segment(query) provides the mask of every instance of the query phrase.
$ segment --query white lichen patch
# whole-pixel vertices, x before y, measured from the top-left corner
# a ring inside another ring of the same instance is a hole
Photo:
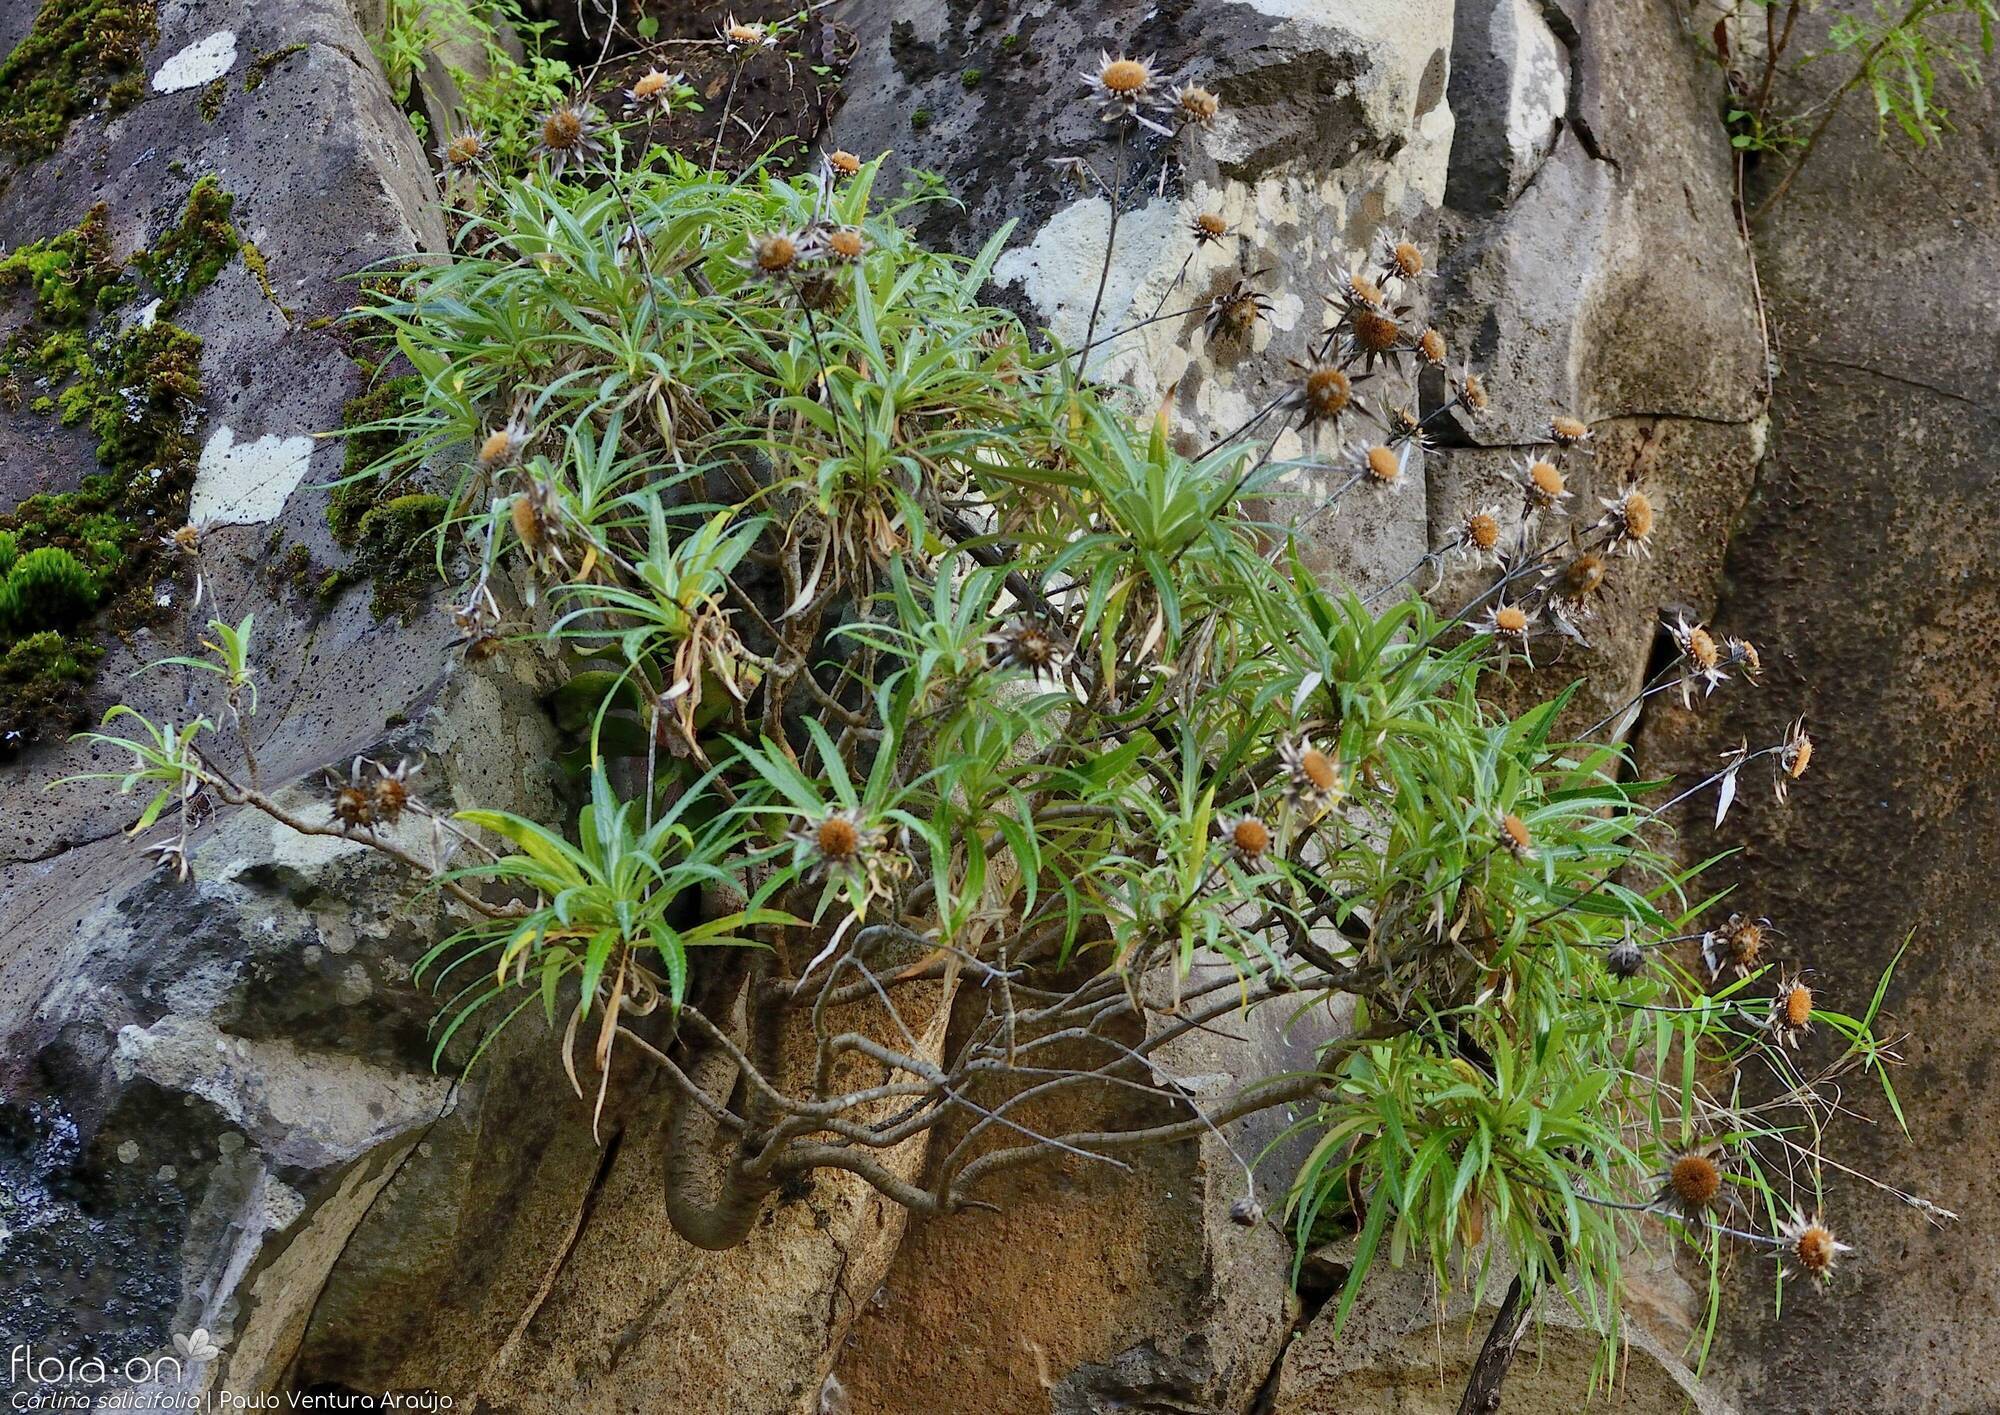
[[[236,34],[230,30],[219,30],[185,47],[167,59],[153,77],[152,86],[157,93],[168,94],[208,84],[225,74],[235,65],[237,57]]]
[[[450,1097],[450,1082],[434,1075],[391,1071],[343,1054],[305,1050],[288,1041],[230,1037],[205,1018],[169,1013],[146,1029],[130,1023],[120,1030],[112,1065],[121,1082],[137,1076],[207,1102],[277,1164],[316,1168],[353,1159],[399,1133],[436,1118]]]
[[[1007,250],[996,263],[993,276],[999,284],[1020,284],[1056,337],[1073,348],[1083,344],[1096,296],[1110,220],[1110,204],[1099,196],[1078,201],[1058,212],[1027,245]],[[1135,321],[1134,309],[1146,278],[1170,259],[1187,209],[1176,199],[1158,199],[1121,215],[1114,260],[1105,284],[1097,325],[1099,337]],[[1091,352],[1090,369],[1100,376],[1115,376],[1105,365],[1118,354],[1116,345]]]
[[[1506,120],[1506,140],[1512,185],[1518,190],[1553,147],[1557,122],[1566,110],[1568,95],[1567,53],[1540,14],[1525,0],[1508,0],[1494,27],[1494,44],[1508,46],[1509,93]]]
[[[308,435],[286,437],[270,434],[238,444],[235,432],[224,424],[208,438],[199,461],[189,514],[195,524],[220,525],[262,524],[276,518],[307,472],[315,441]]]

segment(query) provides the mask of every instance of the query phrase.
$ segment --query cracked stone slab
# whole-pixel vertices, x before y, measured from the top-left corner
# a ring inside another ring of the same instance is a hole
[[[205,1017],[170,1013],[147,1028],[131,1023],[119,1030],[113,1064],[119,1082],[128,1084],[136,1077],[208,1102],[276,1164],[318,1169],[351,1161],[405,1130],[437,1118],[451,1089],[446,1078],[389,1071],[348,1055],[305,1051],[288,1040],[229,1037]]]
[[[92,115],[73,123],[60,153],[15,171],[0,197],[0,246],[14,246],[73,226],[96,201],[104,201],[112,244],[123,255],[150,244],[179,221],[192,184],[209,175],[235,198],[232,223],[256,242],[271,284],[270,296],[240,259],[171,316],[203,341],[198,511],[219,523],[203,547],[209,603],[187,616],[113,641],[98,674],[92,712],[121,697],[154,717],[181,713],[187,689],[174,673],[133,674],[149,660],[198,651],[195,639],[213,606],[254,605],[264,678],[261,710],[253,721],[260,756],[278,779],[368,744],[389,714],[412,705],[444,675],[449,628],[442,614],[407,627],[377,623],[364,587],[323,610],[309,595],[271,580],[272,561],[294,544],[328,567],[346,560],[325,524],[326,485],[340,475],[341,444],[320,435],[340,426],[344,406],[365,384],[333,322],[354,300],[352,276],[375,263],[442,246],[444,235],[421,145],[391,98],[348,7],[339,0],[194,0],[164,8],[151,72],[189,50],[222,58],[227,36],[238,61],[225,77],[213,123],[203,117],[204,84],[153,93],[119,115]],[[45,742],[0,770],[38,804],[32,812],[0,805],[0,860],[45,858],[129,822],[132,811],[106,783],[42,793],[45,782],[101,765],[103,750]],[[64,491],[96,469],[89,438],[57,436],[28,448],[0,447],[0,485]],[[248,62],[296,44],[306,47],[269,66],[254,92],[241,88]],[[163,580],[159,592],[170,604],[187,600],[190,584]],[[366,698],[335,685],[372,683]],[[17,477],[16,456],[35,465]]]
[[[964,210],[937,208],[918,227],[927,238],[968,249],[1007,220],[1016,222],[994,280],[1027,319],[1074,346],[1083,344],[1102,277],[1099,336],[1180,310],[1091,352],[1088,368],[1099,379],[1127,389],[1135,418],[1165,403],[1188,451],[1245,422],[1285,389],[1329,318],[1324,298],[1344,271],[1364,265],[1387,232],[1426,232],[1442,199],[1455,119],[1445,96],[1452,23],[1450,4],[1191,0],[1159,7],[1124,0],[1087,13],[1034,6],[999,7],[962,26],[944,0],[896,0],[859,27],[860,47],[834,137],[859,153],[892,152],[883,180],[890,190],[913,167],[938,172]],[[1353,497],[1313,522],[1306,551],[1315,571],[1362,586],[1394,580],[1424,551],[1423,477],[1414,474],[1392,493]],[[1142,134],[1122,153],[1086,97],[1080,77],[1104,51],[1152,55],[1166,80],[1205,83],[1222,97],[1214,126],[1169,141]],[[1328,497],[1346,477],[1332,467],[1350,434],[1283,432],[1272,448],[1284,496],[1308,507]],[[1245,347],[1210,346],[1199,307],[1245,278],[1275,305]],[[1051,162],[1082,154],[1109,180],[1125,175],[1116,246],[1108,270],[1102,261],[1111,208],[1103,195],[1064,184]],[[1193,216],[1217,213],[1236,234],[1203,247],[1189,230]]]

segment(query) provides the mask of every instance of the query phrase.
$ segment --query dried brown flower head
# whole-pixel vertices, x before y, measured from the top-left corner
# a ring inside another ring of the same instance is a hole
[[[1489,505],[1468,513],[1460,522],[1455,549],[1459,555],[1474,564],[1497,562],[1501,559],[1501,544],[1503,529],[1498,506]]]
[[[1520,483],[1525,503],[1529,510],[1537,512],[1558,510],[1571,496],[1564,475],[1554,462],[1543,458],[1530,457],[1521,464]]]
[[[1273,834],[1264,821],[1254,815],[1247,814],[1236,818],[1218,818],[1218,826],[1233,853],[1241,862],[1253,864],[1260,861],[1273,844]]]
[[[1207,127],[1219,113],[1220,101],[1217,95],[1203,86],[1190,84],[1177,87],[1170,96],[1170,101],[1184,123]]]
[[[1799,978],[1795,976],[1781,984],[1772,1000],[1769,1026],[1775,1038],[1784,1046],[1796,1047],[1800,1039],[1811,1030],[1815,1001],[1812,989]]]
[[[1384,238],[1382,249],[1382,269],[1385,276],[1408,282],[1420,278],[1426,272],[1426,261],[1421,249],[1406,237],[1393,235]]]
[[[1485,413],[1490,405],[1490,396],[1481,376],[1464,367],[1457,382],[1456,394],[1458,402],[1469,412],[1475,416]]]
[[[1098,67],[1083,72],[1084,85],[1098,101],[1101,118],[1107,122],[1129,119],[1164,135],[1171,135],[1171,130],[1147,115],[1147,110],[1158,105],[1157,78],[1151,59],[1141,60],[1121,55],[1115,58],[1108,53],[1101,53]]]
[[[482,441],[477,453],[478,464],[484,470],[492,470],[510,465],[518,460],[529,439],[529,430],[524,420],[515,417],[487,434]]]
[[[685,75],[653,68],[640,76],[626,91],[627,111],[634,114],[649,110],[658,115],[669,114],[674,98],[685,86]]]
[[[1732,913],[1723,924],[1704,933],[1701,944],[1703,959],[1713,979],[1719,979],[1724,971],[1733,971],[1740,976],[1747,976],[1759,966],[1769,920],[1753,919],[1740,913]]]
[[[1706,671],[1715,669],[1719,662],[1719,651],[1711,634],[1700,625],[1688,624],[1684,619],[1677,628],[1676,637],[1683,654],[1695,668]]]
[[[1602,588],[1608,573],[1608,565],[1605,559],[1594,552],[1585,551],[1572,558],[1555,572],[1552,593],[1572,609],[1583,607],[1590,597]]]
[[[1704,685],[1704,696],[1727,679],[1720,649],[1712,634],[1705,628],[1681,615],[1667,627],[1681,658],[1681,695],[1684,706],[1691,706],[1692,688],[1697,682]]]
[[[332,818],[344,829],[372,830],[376,820],[374,796],[362,777],[363,758],[357,756],[352,761],[348,775],[344,780],[329,771],[327,775],[328,784],[333,788],[329,803]]]
[[[541,518],[533,498],[526,492],[515,494],[510,506],[510,521],[521,544],[532,552],[540,549],[546,538]]]
[[[1223,217],[1216,213],[1205,212],[1197,214],[1191,221],[1189,229],[1197,243],[1204,245],[1221,240],[1229,234],[1229,228]]]
[[[1348,374],[1332,363],[1318,363],[1308,367],[1303,367],[1303,375],[1290,400],[1303,413],[1306,424],[1339,419],[1353,403],[1353,384]]]
[[[1445,368],[1448,355],[1446,341],[1440,332],[1434,328],[1426,328],[1416,341],[1416,353],[1426,366],[1436,369]]]
[[[1532,667],[1532,660],[1529,647],[1532,624],[1527,612],[1517,605],[1495,603],[1476,627],[1493,638],[1508,652],[1519,651]]]
[[[1366,355],[1381,357],[1395,350],[1401,337],[1401,326],[1395,317],[1384,310],[1372,307],[1363,307],[1356,311],[1351,322],[1351,338],[1354,348]]]
[[[1782,1259],[1787,1265],[1794,1264],[1801,1275],[1823,1287],[1830,1279],[1835,1265],[1842,1255],[1852,1251],[1851,1245],[1840,1241],[1817,1214],[1810,1216],[1796,1213],[1779,1227]]]
[[[533,153],[545,161],[551,174],[560,175],[567,167],[587,164],[602,152],[602,145],[596,135],[602,116],[587,100],[580,98],[569,102],[558,104],[545,113],[539,122],[539,140]]]
[[[1338,803],[1344,797],[1345,791],[1337,761],[1319,749],[1308,736],[1280,745],[1279,758],[1287,773],[1286,792],[1287,801],[1317,816]]]
[[[1808,769],[1814,753],[1814,743],[1803,727],[1804,718],[1800,717],[1791,726],[1779,755],[1779,759],[1785,776],[1791,780],[1796,780],[1802,777]]]
[[[860,852],[862,839],[860,830],[851,818],[842,812],[827,816],[814,831],[814,843],[821,856],[830,862],[841,863],[852,861]]]
[[[1680,1153],[1671,1163],[1657,1197],[1660,1206],[1676,1213],[1691,1225],[1702,1225],[1721,1199],[1724,1181],[1721,1168],[1710,1153],[1694,1151]]]
[[[843,149],[838,149],[827,155],[827,166],[834,172],[843,176],[852,176],[859,172],[862,164],[861,159],[855,154]]]
[[[331,804],[332,817],[347,829],[372,827],[374,819],[374,809],[371,795],[364,789],[357,786],[342,786],[334,792]]]
[[[1212,298],[1203,323],[1209,340],[1223,339],[1234,341],[1247,340],[1259,321],[1267,316],[1273,308],[1270,300],[1239,279],[1229,290]]]
[[[1637,487],[1631,487],[1618,497],[1601,500],[1606,512],[1596,524],[1610,533],[1609,545],[1613,554],[1621,550],[1633,554],[1650,554],[1649,540],[1656,524],[1656,508],[1650,497]]]
[[[760,233],[750,238],[745,255],[734,262],[757,278],[774,281],[782,280],[795,272],[803,259],[811,253],[805,236],[799,233],[780,230]]]
[[[386,768],[378,762],[370,762],[376,773],[368,788],[373,817],[377,821],[392,825],[396,823],[413,798],[408,779],[416,770],[406,761],[400,761],[395,768]]]
[[[717,31],[728,52],[735,53],[768,47],[775,44],[776,36],[770,27],[762,23],[737,21],[734,15],[730,13]]]
[[[437,150],[441,161],[447,168],[464,168],[477,162],[486,155],[486,144],[483,136],[477,129],[467,129],[447,139]]]
[[[1550,420],[1547,431],[1549,439],[1561,447],[1573,448],[1591,439],[1591,432],[1588,426],[1580,420],[1568,415],[1558,415]]]
[[[858,261],[866,252],[868,245],[865,235],[860,228],[852,226],[839,226],[826,231],[820,240],[820,247],[828,256],[843,262]]]
[[[1040,619],[1028,618],[1006,625],[983,640],[996,650],[996,662],[1000,668],[1023,670],[1038,674],[1047,674],[1059,666],[1068,655],[1067,645],[1055,631]]]
[[[1362,455],[1362,468],[1367,479],[1375,484],[1390,488],[1399,484],[1408,462],[1407,443],[1400,454],[1390,447],[1378,444],[1366,447]]]
[[[1122,96],[1139,92],[1154,80],[1149,67],[1145,62],[1123,57],[1115,59],[1105,59],[1095,76],[1097,84],[1108,92]]]
[[[1333,302],[1344,310],[1357,307],[1381,310],[1386,304],[1386,297],[1379,285],[1358,271],[1352,271],[1343,276],[1336,289]]]

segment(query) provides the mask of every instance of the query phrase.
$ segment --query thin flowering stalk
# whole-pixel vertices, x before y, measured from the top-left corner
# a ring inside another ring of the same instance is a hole
[[[713,175],[718,166],[720,151],[727,129],[727,124],[730,118],[734,92],[739,78],[747,60],[747,56],[732,67],[719,117],[718,127],[707,168],[709,174]]]
[[[1076,352],[1086,355],[1090,350],[1106,345],[1120,337],[1163,321],[1182,318],[1202,311],[1208,307],[1204,304],[1164,313],[1156,312],[1151,316],[1107,333],[1088,344],[1080,346]]]
[[[1364,600],[1364,605],[1372,609],[1394,592],[1398,588],[1420,574],[1426,566],[1435,565],[1441,567],[1444,559],[1457,547],[1455,541],[1452,546],[1436,551],[1426,551],[1413,566]]]
[[[1236,429],[1212,442],[1195,460],[1199,461],[1247,434],[1273,412],[1277,410],[1291,395],[1288,391],[1278,395]]]
[[[1353,473],[1349,479],[1330,494],[1311,512],[1294,526],[1294,533],[1302,532],[1322,515],[1329,511],[1350,491],[1368,477],[1366,471]]]
[[[1544,568],[1554,551],[1546,548],[1531,559],[1500,577],[1496,582],[1477,595],[1436,629],[1427,639],[1415,646],[1393,672],[1388,682],[1391,687],[1400,687],[1402,675],[1424,661],[1428,652],[1443,640],[1445,636],[1466,623],[1470,615],[1486,601],[1513,583]]]
[[[1437,419],[1463,405],[1463,396],[1455,393],[1452,398],[1421,418],[1414,426],[1397,432],[1393,432],[1388,441],[1393,446],[1415,437],[1420,437],[1424,429]]]
[[[815,317],[811,306],[800,300],[800,307],[805,319],[819,372],[820,383],[825,392],[828,410],[831,415],[838,449],[842,457],[846,457],[848,452],[839,408],[834,400],[832,387]]]
[[[1667,812],[1709,787],[1738,772],[1753,761],[1778,754],[1784,750],[1783,743],[1736,757],[1729,766],[1708,776],[1686,791],[1657,807],[1651,808],[1649,813],[1655,818],[1663,817]]]
[[[1126,175],[1128,148],[1138,124],[1134,119],[1124,125],[1112,184],[1109,193],[1110,216],[1104,253],[1094,298],[1087,324],[1083,351],[1078,356],[1077,377],[1082,378],[1088,350],[1092,347],[1095,331],[1108,281],[1121,213],[1122,188]]]
[[[1659,1200],[1644,1202],[1619,1201],[1592,1194],[1580,1188],[1572,1188],[1567,1193],[1597,1208],[1663,1217],[1676,1217],[1663,1213]],[[1783,1247],[1785,1240],[1774,1236],[1733,1228],[1710,1220],[1703,1226],[1705,1230],[1759,1246]],[[1509,1177],[1514,1182],[1552,1194],[1563,1193],[1530,1176],[1510,1168]]]
[[[1629,939],[1609,940],[1572,940],[1568,946],[1603,950],[1607,951],[1627,946],[1645,949],[1655,949],[1682,943],[1697,941],[1704,936],[1701,932],[1665,936],[1646,940]]]
[[[1588,740],[1595,732],[1618,719],[1651,696],[1676,686],[1679,680],[1678,669],[1670,668],[1662,671],[1636,694],[1577,734],[1578,740]]]
[[[1169,295],[1179,288],[1184,280],[1199,247],[1188,251],[1172,283],[1162,292],[1152,316],[1143,323],[1150,323],[1161,317],[1160,312]],[[1164,178],[1165,168],[1163,163],[1162,175]]]

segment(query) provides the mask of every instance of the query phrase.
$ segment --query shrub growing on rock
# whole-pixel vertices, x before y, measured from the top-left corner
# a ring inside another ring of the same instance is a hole
[[[656,1064],[673,1094],[667,1209],[681,1236],[709,1248],[741,1242],[769,1193],[812,1170],[847,1170],[915,1210],[964,1209],[996,1171],[1061,1155],[1112,1166],[1127,1148],[1217,1136],[1241,1116],[1285,1105],[1312,1142],[1287,1214],[1301,1254],[1331,1231],[1356,1235],[1343,1313],[1377,1258],[1417,1256],[1444,1282],[1514,1269],[1513,1298],[1555,1292],[1616,1343],[1623,1257],[1665,1229],[1712,1263],[1726,1240],[1771,1251],[1789,1272],[1824,1281],[1844,1248],[1818,1218],[1827,1076],[1860,1068],[1889,1083],[1874,1008],[1837,1011],[1745,941],[1749,918],[1709,925],[1697,875],[1671,862],[1669,812],[1703,792],[1729,810],[1754,763],[1782,799],[1811,763],[1803,724],[1679,786],[1637,780],[1608,719],[1575,725],[1569,694],[1510,713],[1486,689],[1508,659],[1585,635],[1605,579],[1651,538],[1655,507],[1633,486],[1584,514],[1569,489],[1591,452],[1588,424],[1556,417],[1511,506],[1462,507],[1446,540],[1372,598],[1308,572],[1298,542],[1315,521],[1408,475],[1444,416],[1477,417],[1494,393],[1446,351],[1422,308],[1426,253],[1402,236],[1380,242],[1329,292],[1326,327],[1243,426],[1212,439],[1081,375],[1082,351],[1048,347],[980,295],[1006,232],[968,261],[918,246],[864,164],[729,180],[669,154],[633,163],[609,126],[600,163],[573,143],[524,178],[492,172],[449,260],[407,273],[369,304],[412,366],[412,399],[357,431],[385,451],[364,477],[443,469],[452,479],[437,560],[452,569],[465,669],[538,642],[570,670],[554,708],[576,737],[583,804],[574,830],[487,810],[436,811],[386,762],[341,763],[323,808],[282,800],[217,745],[254,709],[247,626],[217,628],[213,715],[98,738],[123,748],[181,864],[196,793],[377,846],[438,883],[465,922],[422,963],[446,995],[439,1043],[539,1010],[588,1104],[602,1107],[618,1050]],[[1173,1042],[1263,1006],[1319,1027],[1318,1067],[1197,1095],[1170,1075]],[[1072,163],[1118,207],[1131,145],[1212,119],[1217,99],[1109,54],[1089,85],[1117,145],[1113,178]],[[1037,1099],[1135,1086],[1166,1091],[1183,1113],[1146,1128],[1041,1132],[1023,1118]],[[1756,676],[1756,649],[1681,621],[1678,659],[1639,693],[1733,690]],[[1248,287],[1176,312],[1190,336],[1244,338],[1270,307]],[[1484,589],[1446,614],[1403,587],[1453,559],[1492,569]],[[1752,1063],[1784,1078],[1784,1105],[1743,1106],[1717,1076]],[[1802,1072],[1793,1047],[1809,1029],[1840,1039],[1832,1071]],[[949,1119],[960,1129],[920,1166],[911,1146]],[[1422,373],[1445,390],[1419,413]]]

